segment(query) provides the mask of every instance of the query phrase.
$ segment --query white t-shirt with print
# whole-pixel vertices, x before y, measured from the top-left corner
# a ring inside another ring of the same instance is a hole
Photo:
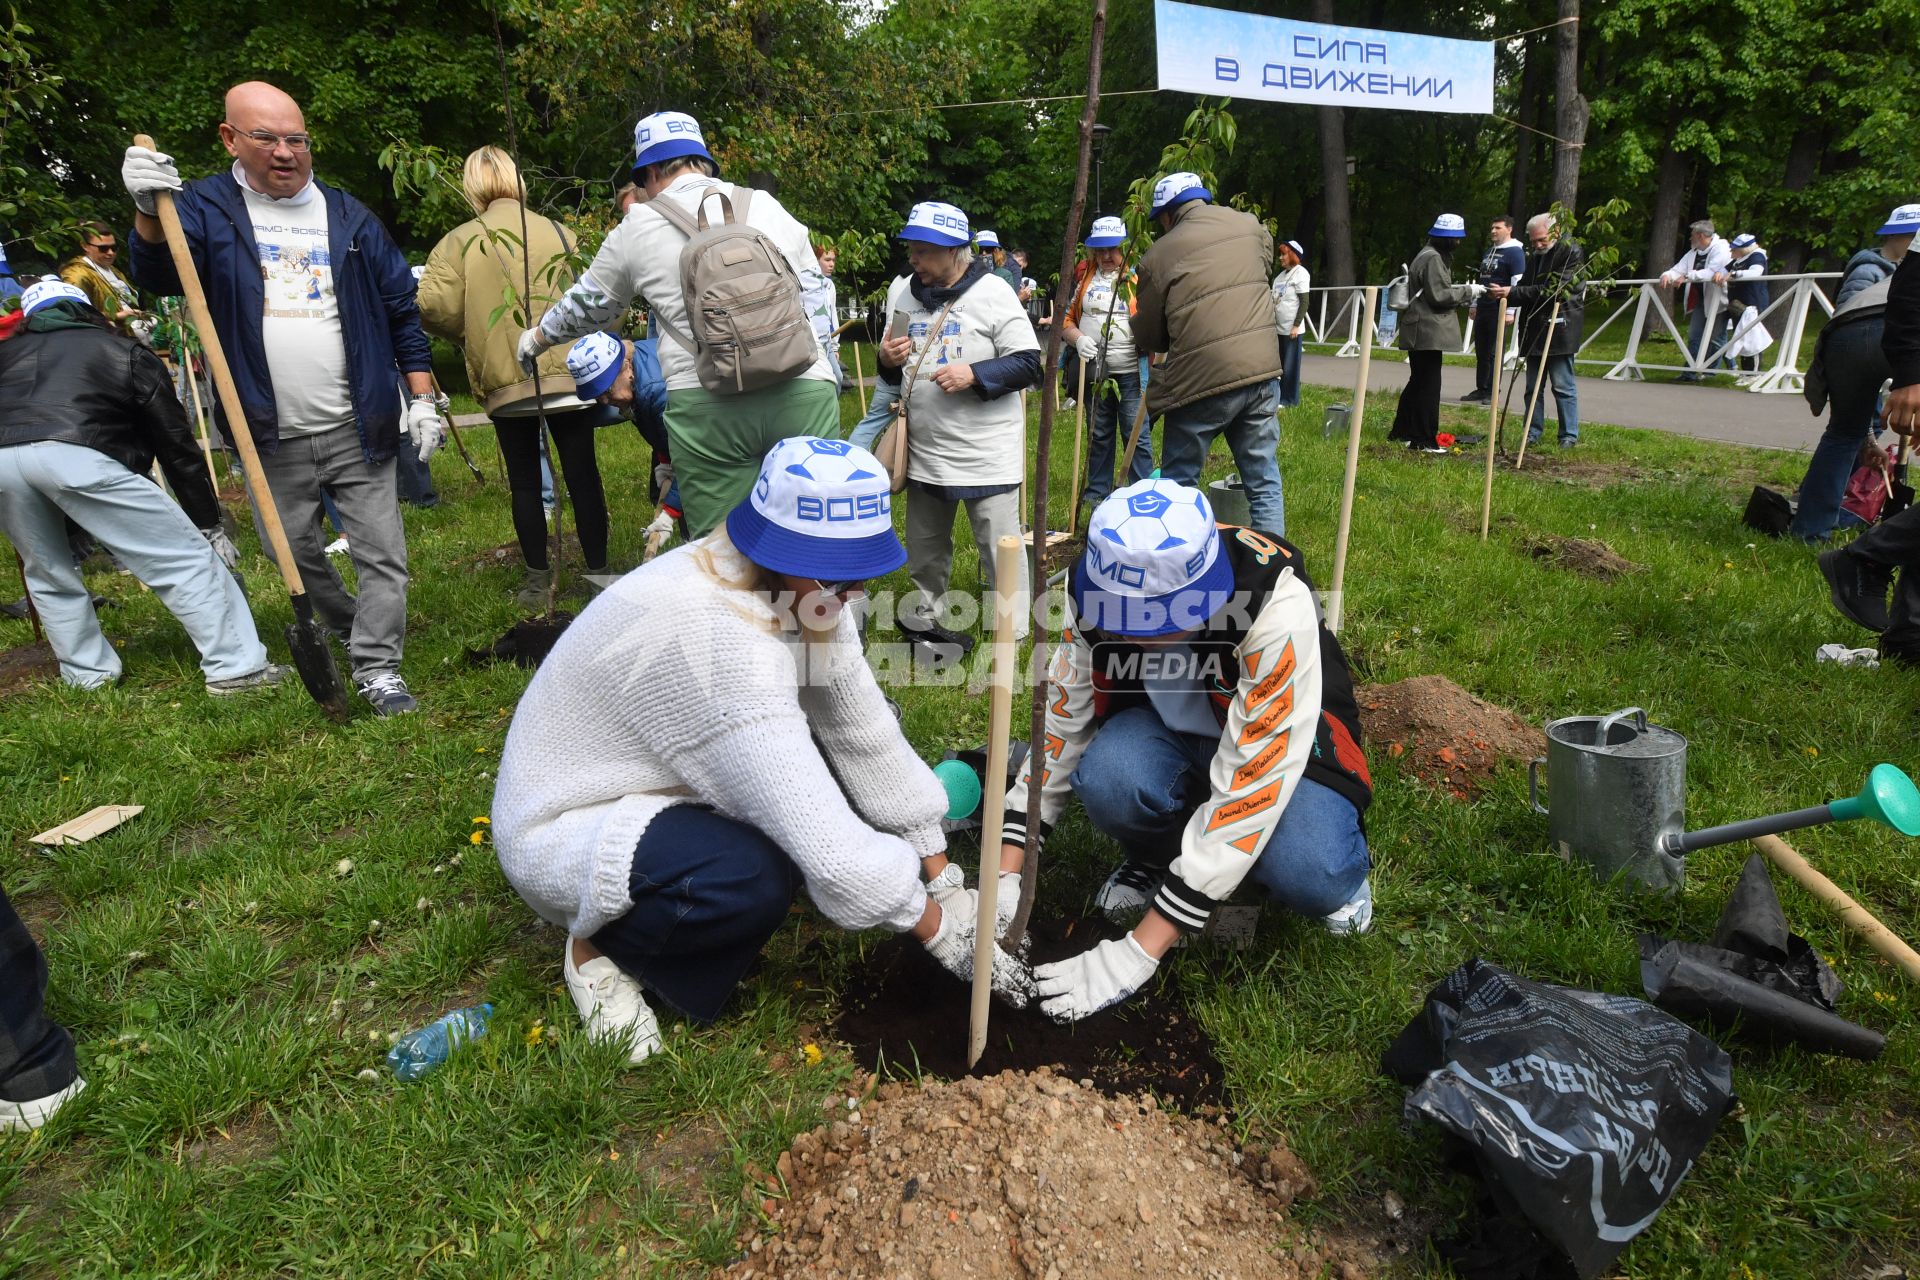
[[[972,387],[949,395],[931,377],[942,365],[975,363],[1041,346],[1013,288],[991,273],[975,281],[949,310],[937,336],[931,330],[944,304],[929,310],[911,294],[911,276],[897,277],[889,291],[887,309],[905,312],[914,349],[901,369],[903,393],[917,363],[919,371],[906,400],[909,417],[909,478],[927,483],[954,486],[973,486],[1018,483],[1024,478],[1025,410],[1018,392],[984,401]]]
[[[313,434],[351,424],[354,419],[329,241],[326,201],[313,181],[295,196],[279,200],[254,191],[245,181],[236,163],[234,176],[241,189],[252,225],[264,285],[263,336],[269,375],[275,398],[279,431],[282,437]]]
[[[1088,284],[1082,298],[1078,327],[1084,333],[1092,335],[1098,341],[1105,337],[1106,368],[1112,373],[1137,372],[1132,366],[1137,359],[1131,328],[1131,321],[1127,299],[1115,295],[1120,273],[1116,272],[1097,272]]]

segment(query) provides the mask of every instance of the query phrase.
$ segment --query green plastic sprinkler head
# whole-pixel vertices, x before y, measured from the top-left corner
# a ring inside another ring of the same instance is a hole
[[[1857,796],[1835,800],[1828,806],[1834,820],[1851,820],[1865,817],[1877,821],[1908,837],[1920,836],[1920,789],[1908,775],[1889,762],[1875,765]]]
[[[957,759],[947,759],[933,766],[933,772],[945,789],[948,799],[947,820],[960,821],[970,817],[978,810],[982,802],[983,790],[979,775],[966,763]]]

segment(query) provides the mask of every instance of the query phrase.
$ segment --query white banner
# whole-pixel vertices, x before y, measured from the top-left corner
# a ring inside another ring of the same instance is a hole
[[[1223,10],[1169,0],[1155,0],[1159,88],[1213,96],[1330,105],[1483,114],[1493,110],[1494,48],[1492,43],[1305,22]]]

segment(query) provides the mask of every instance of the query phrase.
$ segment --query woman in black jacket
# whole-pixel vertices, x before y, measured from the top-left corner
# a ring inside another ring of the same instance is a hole
[[[1456,311],[1485,293],[1478,283],[1455,285],[1450,272],[1451,257],[1465,235],[1464,220],[1457,214],[1440,214],[1429,232],[1429,245],[1421,249],[1409,268],[1410,304],[1400,317],[1398,346],[1408,351],[1409,379],[1399,399],[1389,439],[1405,442],[1408,448],[1443,453],[1437,442],[1443,352],[1459,349],[1462,341]]]
[[[67,684],[94,689],[119,680],[121,659],[101,631],[87,586],[72,561],[65,526],[69,517],[119,558],[178,618],[197,647],[210,694],[228,694],[279,683],[286,668],[270,664],[233,570],[238,552],[222,530],[218,498],[163,364],[141,344],[112,332],[81,290],[53,279],[29,287],[0,348],[0,526],[22,557],[28,589]],[[172,502],[147,476],[156,458],[180,502]]]

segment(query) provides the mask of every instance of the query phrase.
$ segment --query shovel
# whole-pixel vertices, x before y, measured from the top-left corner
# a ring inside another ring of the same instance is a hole
[[[155,192],[158,216],[230,428],[230,434],[242,457],[248,493],[256,508],[290,599],[294,617],[285,632],[293,664],[311,697],[332,720],[345,721],[349,715],[348,693],[325,632],[317,623],[275,505],[215,326],[170,191]],[[143,134],[134,137],[135,145],[154,149],[154,140]]]

